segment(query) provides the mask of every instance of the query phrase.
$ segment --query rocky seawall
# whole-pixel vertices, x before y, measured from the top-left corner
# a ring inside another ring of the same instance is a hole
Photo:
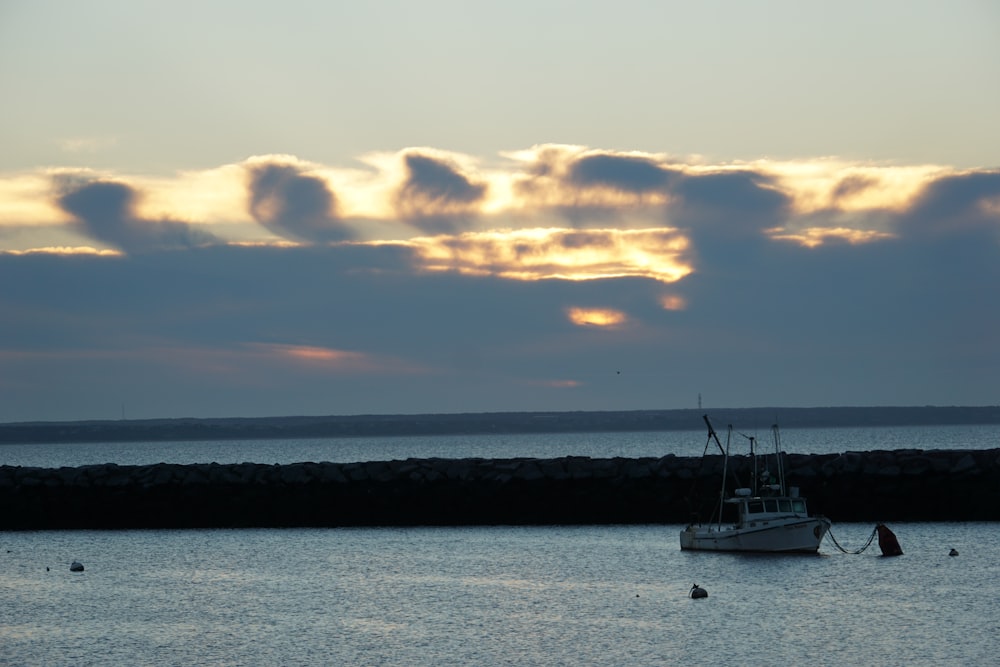
[[[0,530],[146,528],[545,524],[682,523],[708,519],[717,504],[723,465],[722,456],[692,458],[669,455],[661,458],[453,459],[415,459],[361,463],[223,464],[121,466],[113,464],[60,468],[0,466]],[[788,485],[798,487],[814,514],[822,514],[837,522],[905,521],[1000,521],[1000,449],[986,450],[896,450],[817,455],[787,454],[784,463]],[[731,457],[727,477],[747,487],[753,474],[750,457]]]

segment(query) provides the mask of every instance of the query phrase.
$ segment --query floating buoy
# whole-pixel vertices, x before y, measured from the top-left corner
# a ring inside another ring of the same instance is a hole
[[[80,572],[84,571],[84,567],[81,563],[77,561],[73,561],[70,567],[70,572]]]
[[[690,598],[695,599],[704,598],[708,596],[707,591],[699,586],[695,583],[692,587],[690,591]]]
[[[878,542],[883,556],[898,556],[904,554],[895,535],[888,527],[879,522],[876,527],[878,538]]]
[[[960,554],[959,553],[956,549],[952,548],[949,553],[949,556],[957,556]]]

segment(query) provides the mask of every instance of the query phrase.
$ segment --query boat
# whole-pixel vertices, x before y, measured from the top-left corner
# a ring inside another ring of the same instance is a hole
[[[755,438],[749,435],[753,472],[751,487],[738,486],[727,496],[726,475],[729,466],[729,447],[732,434],[732,426],[724,449],[707,415],[703,415],[709,433],[705,448],[705,454],[713,439],[723,456],[723,476],[718,508],[709,524],[691,523],[680,532],[680,546],[682,550],[733,552],[792,553],[816,553],[832,522],[823,516],[810,516],[807,510],[806,499],[800,496],[797,487],[785,488],[783,454],[780,450],[780,438],[777,425],[772,427],[775,451],[776,477],[766,469],[757,475],[758,455],[754,452]]]

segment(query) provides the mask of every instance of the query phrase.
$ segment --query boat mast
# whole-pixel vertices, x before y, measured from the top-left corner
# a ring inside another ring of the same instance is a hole
[[[752,496],[757,497],[759,493],[758,464],[756,449],[756,437],[745,434],[739,431],[738,434],[747,439],[750,444],[750,454],[752,466],[751,481],[751,492]],[[766,454],[765,456],[765,465],[766,463]]]
[[[721,529],[723,514],[723,510],[725,503],[725,494],[726,476],[728,472],[728,462],[731,439],[732,431],[732,426],[728,425],[727,443],[723,453],[724,457],[724,461],[720,491],[718,523],[719,531]]]
[[[778,477],[780,489],[780,495],[785,497],[786,493],[783,465],[783,458],[781,453],[779,428],[777,424],[773,424],[772,429],[775,446],[776,459],[778,470]]]
[[[708,439],[706,442],[705,453],[707,453],[708,446],[713,438],[724,458],[721,487],[720,488],[720,497],[718,505],[718,525],[721,530],[722,517],[725,498],[725,484],[727,471],[729,438],[727,436],[727,445],[724,450],[711,423],[707,415],[702,415],[708,429]],[[731,434],[731,425],[730,427],[730,436]]]

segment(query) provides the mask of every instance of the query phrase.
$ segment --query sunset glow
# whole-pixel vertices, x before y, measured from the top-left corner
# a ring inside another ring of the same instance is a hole
[[[845,228],[810,228],[794,233],[779,229],[769,230],[770,237],[776,240],[791,241],[808,248],[814,248],[831,241],[837,241],[857,245],[894,238],[894,235],[886,232],[867,231]]]
[[[679,311],[685,309],[687,305],[686,299],[678,295],[665,295],[660,298],[660,304],[665,310],[674,311]]]
[[[125,255],[121,251],[109,249],[98,249],[88,246],[55,246],[51,247],[44,247],[34,248],[27,250],[0,250],[0,253],[6,253],[14,255],[46,254],[63,255],[91,255],[111,257],[120,257]]]
[[[316,361],[338,363],[358,362],[364,356],[357,353],[318,347],[300,346],[285,346],[270,346],[270,349],[279,354],[292,358],[310,361]]]
[[[11,2],[0,13],[0,227],[0,421],[118,418],[128,398],[131,418],[685,408],[702,391],[712,405],[996,405],[1000,325],[994,286],[1000,285],[1000,85],[996,2],[907,3],[859,3],[832,10],[823,3],[602,3],[241,3],[199,3],[195,14],[168,3]]]
[[[516,280],[539,280],[546,279],[589,280],[618,277],[645,277],[664,282],[675,282],[692,272],[683,257],[689,241],[675,230],[663,228],[642,230],[603,230],[527,229],[465,234],[457,237],[414,238],[408,243],[417,251],[422,269],[432,271],[454,271],[474,275],[493,275]]]
[[[567,316],[571,322],[579,326],[610,327],[615,327],[627,322],[627,317],[623,312],[611,309],[603,309],[574,307],[566,310]]]
[[[535,385],[553,388],[563,388],[570,389],[579,387],[583,384],[576,380],[567,380],[552,380],[540,382],[536,382],[530,383]]]
[[[759,161],[748,164],[751,168],[774,177],[782,190],[792,201],[796,212],[804,215],[821,211],[857,212],[862,211],[902,211],[934,179],[948,174],[951,170],[935,165],[902,166],[853,163],[841,160],[824,159],[822,160],[787,162]]]

